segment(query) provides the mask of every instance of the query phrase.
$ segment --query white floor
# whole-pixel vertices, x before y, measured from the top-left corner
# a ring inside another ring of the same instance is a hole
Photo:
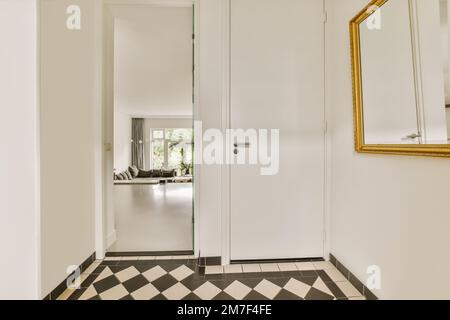
[[[193,229],[192,218],[193,212],[192,183],[180,183],[174,184],[173,183],[160,185],[114,185],[114,208],[116,223],[117,240],[107,251],[114,252],[145,251],[176,251],[193,249]]]

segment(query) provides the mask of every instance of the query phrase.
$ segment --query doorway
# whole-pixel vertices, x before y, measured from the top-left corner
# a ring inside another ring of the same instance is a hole
[[[114,178],[112,182],[108,177],[107,204],[107,249],[108,253],[135,252],[156,253],[193,252],[193,136],[193,35],[194,18],[192,3],[169,5],[110,5],[111,20],[106,22],[109,33],[109,81],[114,80],[109,85],[110,106],[108,110],[111,126],[109,130],[114,149],[107,158]]]

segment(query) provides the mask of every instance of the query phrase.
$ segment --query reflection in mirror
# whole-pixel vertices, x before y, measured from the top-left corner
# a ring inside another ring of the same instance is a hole
[[[449,0],[388,0],[375,12],[359,25],[360,40],[361,84],[364,141],[365,145],[396,144],[448,144],[450,133],[450,107],[450,90],[449,15]],[[377,13],[380,19],[374,28],[373,19]]]

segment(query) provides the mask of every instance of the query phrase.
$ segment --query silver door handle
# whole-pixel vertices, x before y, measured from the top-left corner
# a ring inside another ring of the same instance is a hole
[[[241,147],[244,148],[249,148],[250,146],[250,142],[246,142],[244,143],[234,143],[234,147],[237,148]]]
[[[422,135],[419,133],[415,133],[411,134],[401,139],[404,140],[412,140],[418,138],[420,138]]]

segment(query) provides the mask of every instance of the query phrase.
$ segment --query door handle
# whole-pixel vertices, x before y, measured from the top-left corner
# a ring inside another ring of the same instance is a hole
[[[422,137],[423,136],[419,133],[415,133],[411,134],[401,139],[404,140],[411,140]]]
[[[234,147],[237,148],[249,148],[250,146],[250,142],[246,142],[244,143],[234,143]]]

